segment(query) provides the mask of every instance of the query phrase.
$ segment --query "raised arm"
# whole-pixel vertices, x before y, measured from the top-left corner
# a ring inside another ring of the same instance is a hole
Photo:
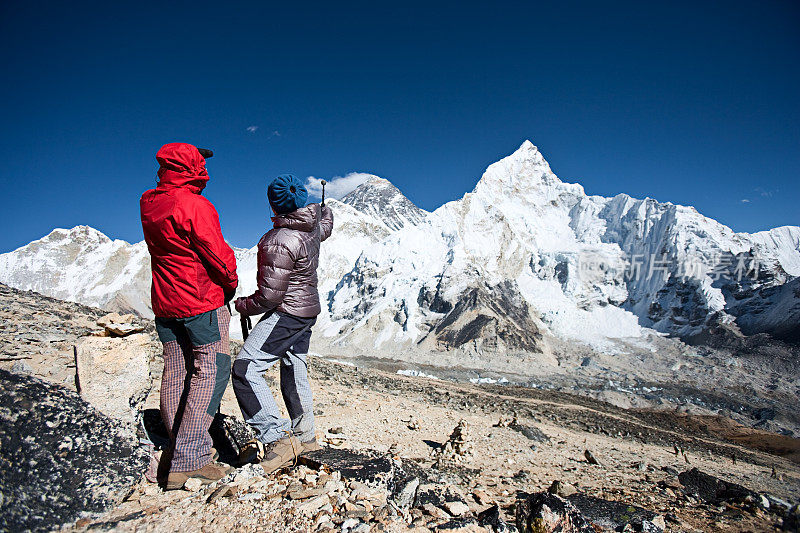
[[[333,228],[333,214],[331,209],[327,206],[322,206],[322,216],[320,221],[320,225],[321,241],[325,240],[331,235]]]

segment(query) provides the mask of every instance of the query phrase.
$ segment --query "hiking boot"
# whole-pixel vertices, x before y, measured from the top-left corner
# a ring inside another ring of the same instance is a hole
[[[157,469],[157,482],[162,485],[166,484],[170,469],[174,450],[169,449],[163,451],[160,458]],[[210,450],[212,456],[211,461],[216,463],[219,459],[219,454],[213,446]]]
[[[301,443],[302,449],[301,455],[305,455],[307,453],[323,449],[318,443],[316,438],[309,441]]]
[[[203,467],[192,471],[182,472],[171,472],[167,477],[165,489],[170,490],[182,489],[187,480],[191,478],[197,478],[201,480],[204,485],[209,484],[222,478],[234,469],[230,467],[216,462],[211,462]]]
[[[264,459],[260,463],[266,474],[274,472],[285,466],[296,463],[298,457],[302,451],[302,445],[296,437],[292,436],[288,436],[268,444],[265,447]]]

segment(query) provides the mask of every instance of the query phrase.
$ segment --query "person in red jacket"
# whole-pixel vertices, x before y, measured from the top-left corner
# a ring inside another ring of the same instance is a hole
[[[161,414],[172,441],[161,466],[169,469],[166,479],[166,489],[182,488],[186,480],[195,476],[209,483],[224,476],[230,469],[215,462],[209,429],[229,379],[231,366],[228,330],[231,315],[226,305],[233,296],[238,283],[234,252],[222,237],[218,214],[211,203],[200,194],[209,180],[204,158],[195,146],[184,143],[171,143],[163,146],[155,156],[160,165],[157,188],[144,192],[140,201],[142,228],[151,257],[152,279],[151,298],[158,336],[163,344],[164,366],[160,395]]]

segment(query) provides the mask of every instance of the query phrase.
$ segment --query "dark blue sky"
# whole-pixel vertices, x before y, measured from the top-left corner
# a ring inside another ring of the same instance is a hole
[[[88,223],[115,238],[141,240],[137,198],[155,183],[155,151],[165,142],[184,141],[215,149],[206,195],[217,205],[226,237],[236,246],[252,246],[269,224],[265,190],[269,177],[285,172],[328,178],[354,171],[371,172],[393,181],[413,202],[429,210],[472,189],[487,165],[515,150],[526,137],[538,145],[561,180],[582,182],[588,193],[610,196],[620,192],[691,205],[741,232],[800,223],[800,3],[790,0],[757,2],[536,2],[433,5],[405,3],[321,4],[285,2],[275,8],[264,3],[124,3],[0,2],[0,61],[4,79],[0,87],[1,252],[13,249],[58,228]]]

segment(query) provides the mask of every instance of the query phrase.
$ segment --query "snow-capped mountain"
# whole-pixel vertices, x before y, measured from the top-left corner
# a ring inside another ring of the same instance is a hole
[[[409,200],[392,184],[387,180],[374,176],[342,198],[341,202],[354,208],[358,211],[371,216],[392,230],[397,230],[409,225],[419,225],[429,214],[415,205]]]
[[[48,235],[10,253],[0,254],[0,282],[19,289],[30,290],[63,300],[72,301],[116,311],[130,311],[152,317],[149,301],[150,279],[149,256],[145,242],[133,244],[120,240],[113,240],[102,233],[88,226],[78,226],[71,229],[55,229]]]
[[[642,337],[648,328],[694,340],[714,325],[735,323],[746,334],[765,332],[792,339],[800,322],[800,296],[796,289],[800,272],[800,227],[784,227],[752,235],[737,233],[687,207],[621,195],[611,198],[586,195],[581,185],[560,182],[534,144],[526,141],[514,154],[490,166],[471,193],[436,210],[418,224],[404,227],[364,251],[354,267],[328,296],[330,325],[326,333],[362,345],[371,339],[376,348],[386,343],[451,348],[470,346],[482,350],[488,338],[505,350],[547,349],[546,335],[587,343],[606,350],[618,339]],[[465,311],[470,301],[476,301],[471,314]]]
[[[429,213],[418,208],[387,180],[372,178],[338,201],[328,201],[335,214],[334,235],[322,245],[319,276],[323,311],[316,329],[332,345],[358,347],[361,351],[454,350],[471,354],[506,352],[547,352],[554,342],[577,342],[604,351],[615,351],[620,341],[645,343],[655,331],[698,341],[711,330],[720,327],[749,334],[764,332],[796,342],[800,314],[800,227],[789,226],[753,234],[737,233],[689,207],[632,198],[623,194],[610,198],[586,195],[581,185],[559,181],[538,149],[527,140],[516,152],[489,167],[472,192]],[[64,299],[149,315],[149,259],[145,244],[111,240],[92,228],[60,230],[0,257],[0,282]],[[241,295],[255,290],[255,249],[236,249]]]

